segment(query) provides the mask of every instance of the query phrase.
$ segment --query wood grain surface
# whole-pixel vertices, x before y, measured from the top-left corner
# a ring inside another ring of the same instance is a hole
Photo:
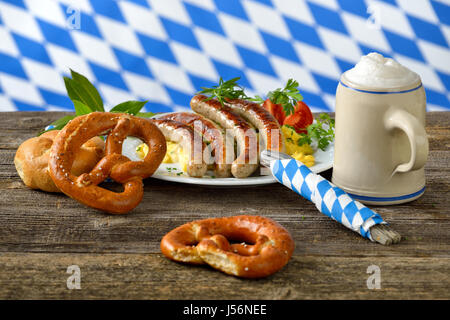
[[[450,112],[432,112],[427,114],[427,131],[430,143],[430,153],[426,168],[427,188],[425,194],[416,201],[402,205],[373,207],[404,237],[400,244],[386,247],[366,240],[317,211],[315,206],[279,184],[240,188],[212,188],[165,182],[150,178],[145,180],[145,197],[136,209],[124,216],[111,216],[86,207],[65,196],[32,190],[25,187],[16,172],[13,161],[17,147],[52,121],[65,114],[57,112],[16,112],[0,114],[0,298],[5,299],[214,299],[400,299],[450,299]],[[159,251],[159,242],[164,234],[179,225],[195,219],[240,214],[262,215],[275,219],[290,231],[296,243],[294,256],[285,268],[270,277],[259,280],[244,280],[225,275],[210,268],[187,266],[167,260]],[[66,285],[69,265],[79,265],[81,272],[81,290],[69,290]],[[367,267],[377,265],[381,271],[381,289],[370,290],[367,286]],[[328,179],[332,176],[330,170],[322,174]]]

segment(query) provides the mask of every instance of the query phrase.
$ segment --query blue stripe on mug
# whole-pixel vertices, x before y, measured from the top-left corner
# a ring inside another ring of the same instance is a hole
[[[422,87],[422,83],[418,86],[414,88],[406,90],[400,91],[372,91],[359,89],[353,88],[345,84],[341,81],[340,80],[340,84],[345,87],[359,92],[375,94],[394,94],[405,93],[409,92],[414,91]]]
[[[395,197],[373,197],[357,195],[349,193],[349,195],[353,198],[357,200],[370,201],[378,202],[395,201],[403,200],[412,198],[421,194],[425,191],[425,187],[422,188],[422,189],[418,191],[411,194]]]

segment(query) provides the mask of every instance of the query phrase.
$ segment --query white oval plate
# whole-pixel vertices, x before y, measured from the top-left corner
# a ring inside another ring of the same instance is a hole
[[[250,186],[270,184],[278,181],[271,175],[269,168],[260,167],[251,177],[241,179],[233,178],[215,178],[213,171],[209,171],[201,178],[196,178],[188,176],[185,172],[182,171],[178,163],[172,163],[170,164],[162,163],[152,176],[154,178],[161,180],[190,184],[224,187],[233,187]],[[334,144],[332,143],[323,151],[319,149],[314,153],[315,161],[315,165],[309,168],[315,173],[319,173],[332,168],[334,155]],[[166,113],[153,116],[156,118]],[[131,146],[134,148],[139,144]]]
[[[270,173],[269,169],[262,167],[258,170],[255,175],[250,177],[241,179],[233,178],[214,178],[214,171],[208,171],[204,177],[200,178],[191,177],[182,171],[181,171],[178,163],[173,163],[169,164],[163,163],[155,172],[152,177],[157,179],[174,182],[210,186],[233,187],[263,185],[278,182]],[[315,165],[309,168],[314,172],[319,173],[325,171],[333,167],[334,144],[330,144],[325,151],[319,149],[314,153],[315,161]],[[261,172],[267,175],[260,175]]]

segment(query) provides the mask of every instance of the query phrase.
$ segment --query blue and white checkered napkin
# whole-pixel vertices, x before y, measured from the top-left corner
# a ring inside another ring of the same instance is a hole
[[[339,222],[348,228],[373,241],[370,231],[371,227],[377,224],[387,224],[383,220],[380,215],[365,206],[359,202],[352,199],[347,193],[319,175],[312,172],[309,168],[299,161],[292,159],[286,159],[282,160],[272,160],[270,163],[270,168],[273,175],[278,181],[297,193],[315,204],[318,210],[333,219]]]

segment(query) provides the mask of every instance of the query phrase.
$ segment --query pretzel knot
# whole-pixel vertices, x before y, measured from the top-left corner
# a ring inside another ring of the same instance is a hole
[[[136,207],[143,198],[143,179],[151,176],[158,167],[163,159],[166,151],[166,145],[165,138],[156,126],[147,120],[126,114],[101,112],[94,112],[89,114],[77,117],[68,123],[55,139],[51,149],[49,164],[50,175],[57,186],[62,192],[88,206],[111,213],[118,214],[126,213]],[[71,175],[71,168],[76,154],[84,142],[95,136],[99,136],[107,134],[105,150],[105,155],[90,172],[77,176]],[[122,155],[122,143],[127,136],[132,136],[140,138],[148,145],[149,151],[143,161],[131,161],[126,157]],[[124,191],[119,193],[107,190],[97,185],[109,177],[124,185]]]
[[[175,261],[197,264],[207,264],[230,275],[246,278],[258,278],[270,275],[281,269],[290,259],[294,250],[294,242],[288,231],[276,222],[268,218],[257,216],[242,215],[238,216],[198,220],[180,226],[166,234],[161,241],[161,250],[166,257]],[[230,241],[236,242],[230,245]]]

